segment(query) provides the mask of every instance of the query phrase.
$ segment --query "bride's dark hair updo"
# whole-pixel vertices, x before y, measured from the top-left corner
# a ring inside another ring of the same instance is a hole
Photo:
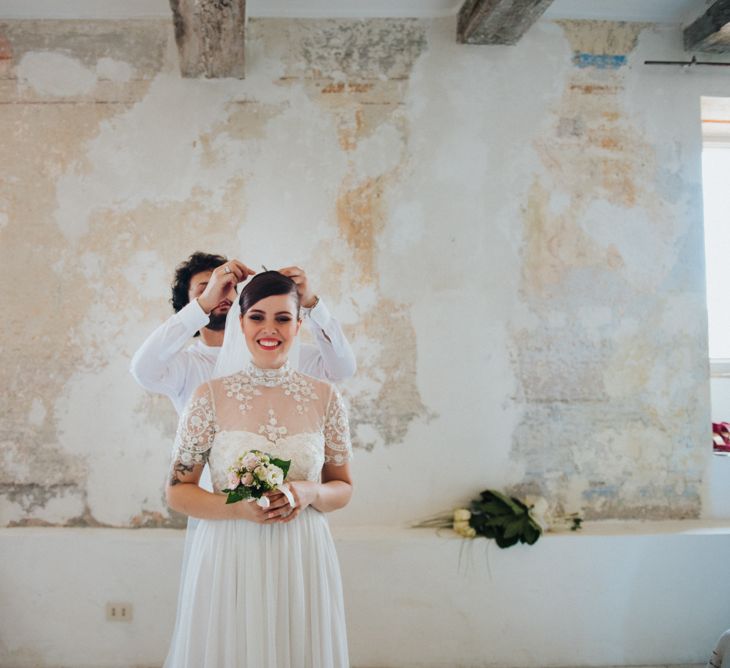
[[[255,275],[243,288],[239,298],[240,310],[242,315],[261,300],[274,295],[291,295],[296,305],[296,317],[299,318],[300,302],[296,284],[292,279],[276,271],[266,271]]]

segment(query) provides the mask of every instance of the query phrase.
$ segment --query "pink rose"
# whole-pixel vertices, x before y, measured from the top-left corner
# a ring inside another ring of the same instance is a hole
[[[236,472],[232,471],[228,473],[228,489],[234,489],[238,486],[240,478]]]
[[[259,459],[254,453],[250,452],[244,456],[242,464],[249,470],[254,470],[258,465],[259,467],[260,461]]]
[[[253,484],[254,480],[253,476],[250,472],[246,472],[241,478],[241,481],[243,485],[247,486],[251,486]]]

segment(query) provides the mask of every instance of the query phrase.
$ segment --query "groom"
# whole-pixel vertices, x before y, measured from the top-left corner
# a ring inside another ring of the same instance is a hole
[[[134,355],[130,370],[137,382],[147,390],[164,394],[170,398],[179,414],[183,411],[191,394],[198,386],[211,379],[224,334],[226,315],[237,296],[236,285],[256,273],[240,261],[197,251],[177,267],[172,288],[172,303],[175,313],[151,333]],[[302,317],[314,335],[316,345],[302,345],[299,356],[298,370],[305,374],[332,381],[344,380],[355,374],[356,364],[352,350],[338,323],[330,314],[326,306],[310,287],[305,272],[296,266],[279,270],[297,284],[301,302]],[[186,345],[193,337],[200,337],[191,345]]]

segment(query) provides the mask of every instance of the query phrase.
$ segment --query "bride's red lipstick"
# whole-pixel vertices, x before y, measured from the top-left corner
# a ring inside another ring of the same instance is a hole
[[[281,345],[281,341],[277,339],[271,338],[263,338],[257,340],[258,345],[265,350],[275,350]]]

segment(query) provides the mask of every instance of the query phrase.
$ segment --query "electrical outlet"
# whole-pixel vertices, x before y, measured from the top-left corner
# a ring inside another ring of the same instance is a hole
[[[106,617],[107,621],[121,621],[128,622],[132,620],[132,603],[110,602],[106,604]]]

